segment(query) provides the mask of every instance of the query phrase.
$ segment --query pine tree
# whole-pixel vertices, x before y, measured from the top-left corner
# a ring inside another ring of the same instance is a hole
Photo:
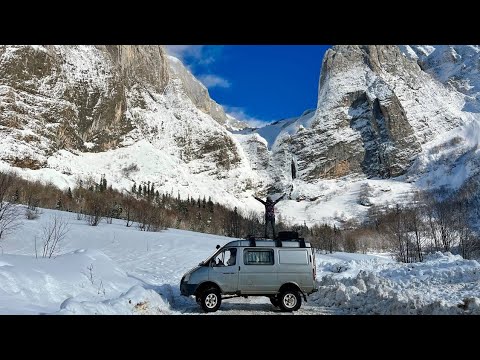
[[[214,205],[212,199],[211,201],[211,196],[209,196],[208,205],[209,210],[212,214],[214,211]]]
[[[134,195],[137,191],[136,184],[135,182],[132,187],[132,193],[134,193]]]
[[[143,193],[145,197],[147,194],[147,187],[144,183],[143,188]]]
[[[73,199],[73,195],[70,186],[67,191],[67,196],[69,199]]]
[[[106,181],[104,177],[104,174],[101,175],[100,183],[98,184],[96,184],[96,191],[104,192],[102,191],[106,190]]]
[[[202,207],[205,208],[206,208],[206,200],[204,195]]]

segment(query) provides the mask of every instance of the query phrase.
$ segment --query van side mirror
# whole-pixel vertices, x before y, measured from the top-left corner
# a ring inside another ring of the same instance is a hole
[[[221,246],[217,244],[216,247],[216,249],[219,249],[220,247]]]

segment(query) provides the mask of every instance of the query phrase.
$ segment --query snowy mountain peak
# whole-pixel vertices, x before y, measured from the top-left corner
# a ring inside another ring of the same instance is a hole
[[[397,46],[336,46],[326,52],[320,78],[318,110],[310,133],[320,133],[320,145],[308,148],[308,152],[320,153],[322,161],[305,168],[308,176],[334,177],[354,173],[362,173],[368,176],[388,177],[401,175],[409,168],[415,155],[421,151],[421,145],[437,135],[462,123],[461,111],[464,101],[460,94],[453,93],[429,76],[412,60],[402,55]]]
[[[180,80],[171,84],[177,84],[177,91],[183,91],[195,105],[199,109],[208,114],[219,123],[223,125],[230,130],[240,130],[246,128],[247,124],[237,120],[233,117],[225,113],[222,107],[210,98],[207,88],[198,80],[193,75],[183,64],[180,60],[173,56],[169,55],[168,58],[170,73],[173,79],[177,79]]]

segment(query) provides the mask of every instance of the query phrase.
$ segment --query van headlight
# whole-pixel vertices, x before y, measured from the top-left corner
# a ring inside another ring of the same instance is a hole
[[[183,280],[183,282],[187,283],[188,282],[190,277],[190,273],[186,273],[188,274],[184,275]]]

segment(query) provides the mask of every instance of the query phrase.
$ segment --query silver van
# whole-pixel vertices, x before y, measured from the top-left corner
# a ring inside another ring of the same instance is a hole
[[[221,247],[217,244],[217,250],[214,254],[184,275],[181,280],[180,285],[181,294],[185,296],[195,296],[196,300],[205,312],[214,312],[218,310],[221,304],[222,300],[234,297],[267,296],[273,305],[284,311],[296,311],[301,307],[302,297],[307,301],[306,296],[318,290],[316,280],[315,256],[311,244],[300,238],[269,240],[265,239],[259,240],[250,237],[246,240],[238,240],[232,241]]]

